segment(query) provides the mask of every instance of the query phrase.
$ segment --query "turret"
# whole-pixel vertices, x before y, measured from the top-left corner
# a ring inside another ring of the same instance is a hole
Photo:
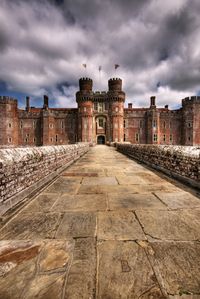
[[[92,79],[88,78],[80,78],[79,81],[79,89],[80,89],[76,94],[76,100],[78,104],[78,141],[87,142],[92,142],[93,122],[93,90],[92,92],[93,83]]]
[[[122,80],[119,78],[111,78],[110,80],[109,78],[108,85],[109,91],[122,91]]]
[[[30,107],[30,98],[28,95],[26,98],[26,111],[28,111],[29,113]]]
[[[43,107],[44,109],[48,109],[49,105],[49,100],[47,95],[44,95],[44,102]]]
[[[156,102],[155,104],[156,97],[155,96],[151,96],[150,99],[150,106],[151,108],[156,107]]]
[[[80,78],[79,81],[79,87],[80,91],[90,92],[92,91],[93,83],[92,79],[85,77],[87,78]]]

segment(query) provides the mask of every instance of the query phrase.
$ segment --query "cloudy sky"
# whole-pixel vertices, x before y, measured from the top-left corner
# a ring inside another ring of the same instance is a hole
[[[182,98],[187,96],[200,94],[200,0],[57,0],[0,0],[0,94],[18,97],[21,108],[24,104],[24,97],[29,94],[32,99],[31,106],[42,105],[42,96],[47,93],[50,97],[52,106],[61,107],[76,107],[75,98],[79,78],[86,75],[94,79],[94,90],[106,90],[109,77],[121,77],[123,81],[123,88],[127,95],[127,102],[132,102],[134,106],[148,106],[150,95],[157,95],[157,106],[169,104],[172,109],[179,106]],[[121,65],[115,73],[114,64]],[[83,62],[87,64],[86,71],[82,66]],[[101,64],[102,70],[99,75],[98,68]]]

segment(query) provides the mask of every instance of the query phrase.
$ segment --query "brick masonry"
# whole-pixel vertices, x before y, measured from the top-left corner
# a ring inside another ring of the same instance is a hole
[[[54,177],[56,177],[62,169],[76,160],[82,155],[87,152],[90,144],[84,143],[82,144],[55,146],[34,147],[24,148],[2,149],[0,151],[0,207],[1,205],[0,214],[4,213],[19,202],[23,200],[26,195],[32,191],[37,190],[37,188],[42,186],[42,182],[46,183]]]
[[[200,188],[200,147],[189,146],[151,145],[141,145],[123,144],[117,143],[116,146],[118,151],[127,155],[137,160],[147,164],[170,175],[183,181],[195,187]]]
[[[134,107],[130,102],[127,109],[124,106],[126,95],[122,88],[122,80],[119,78],[113,78],[108,81],[108,91],[93,91],[93,81],[89,78],[81,78],[79,81],[79,90],[76,95],[77,108],[51,108],[49,105],[48,97],[44,95],[44,103],[43,108],[30,107],[30,98],[26,98],[26,109],[18,109],[17,100],[9,97],[0,96],[0,147],[55,145],[70,144],[77,142],[106,143],[119,142],[125,141],[134,144],[193,145],[200,145],[200,96],[189,97],[182,100],[182,107],[175,110],[170,110],[166,104],[164,107],[157,107],[155,97],[151,97],[147,107],[141,108]]]

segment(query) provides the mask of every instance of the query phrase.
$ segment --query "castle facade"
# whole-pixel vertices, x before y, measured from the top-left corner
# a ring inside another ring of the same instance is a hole
[[[194,97],[182,99],[182,108],[175,110],[170,110],[167,105],[163,108],[157,108],[155,98],[151,96],[149,108],[138,108],[132,107],[132,103],[128,104],[128,108],[124,108],[125,94],[122,88],[122,80],[118,78],[113,78],[108,81],[108,92],[93,92],[93,81],[89,78],[81,78],[79,81],[79,90],[76,95],[77,108],[49,108],[48,96],[44,96],[44,103],[43,108],[39,108],[31,107],[29,97],[26,98],[26,106],[25,110],[18,108],[17,100],[9,97],[0,97],[0,146],[27,146],[58,145],[79,142],[87,142],[101,144],[116,142],[130,142],[134,144],[160,144],[189,145],[200,145],[200,97],[192,96]]]

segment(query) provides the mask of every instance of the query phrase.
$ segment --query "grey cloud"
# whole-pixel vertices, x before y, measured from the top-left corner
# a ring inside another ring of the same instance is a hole
[[[56,98],[58,105],[67,104],[74,107],[74,94],[78,84],[78,77],[85,75],[91,76],[94,80],[94,87],[100,89],[107,89],[107,81],[110,76],[121,76],[124,81],[124,86],[129,101],[135,99],[139,105],[145,105],[148,101],[147,97],[152,93],[156,93],[162,104],[167,100],[172,106],[181,97],[195,92],[200,89],[200,67],[199,63],[200,45],[198,40],[200,32],[200,23],[199,19],[200,5],[198,0],[169,0],[165,2],[161,0],[131,0],[44,0],[40,1],[20,0],[0,0],[0,49],[1,53],[0,66],[0,80],[5,81],[11,90],[25,92],[37,97],[44,91],[48,91],[50,96]],[[119,63],[120,67],[115,74],[113,65]],[[101,81],[99,78],[98,66],[102,65]],[[87,71],[81,67],[82,63],[87,63]],[[156,86],[159,81],[161,86]],[[67,101],[62,101],[65,96]]]

